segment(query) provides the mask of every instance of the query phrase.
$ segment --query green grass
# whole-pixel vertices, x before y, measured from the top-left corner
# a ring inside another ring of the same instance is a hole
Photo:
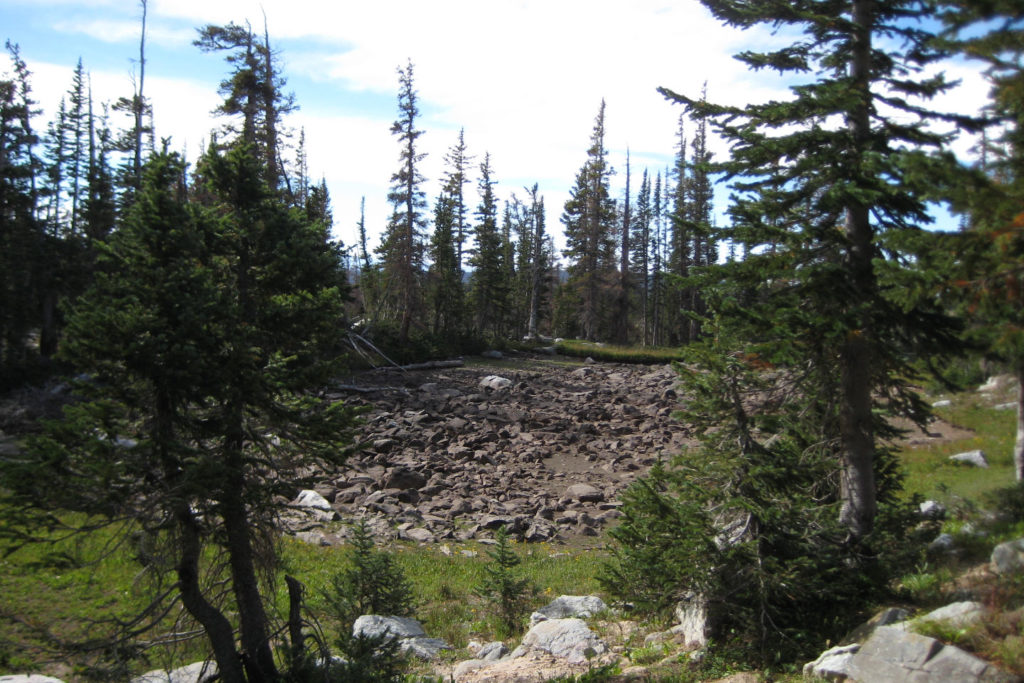
[[[1012,456],[1016,429],[1016,415],[1014,410],[998,410],[993,407],[994,400],[975,394],[958,395],[952,406],[935,410],[938,416],[957,427],[974,432],[973,437],[929,446],[904,447],[899,454],[906,472],[905,490],[908,495],[916,494],[942,502],[952,509],[981,503],[984,495],[994,489],[1011,485],[1014,480]],[[948,459],[951,455],[981,448],[985,453],[990,465],[987,469],[955,464]]]
[[[676,347],[653,347],[631,346],[627,347],[602,344],[576,340],[565,340],[555,345],[559,353],[569,356],[584,358],[589,357],[595,360],[610,362],[648,364],[662,364],[684,360],[683,349]]]

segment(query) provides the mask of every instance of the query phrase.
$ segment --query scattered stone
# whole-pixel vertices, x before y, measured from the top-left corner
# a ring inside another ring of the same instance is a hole
[[[941,533],[927,546],[927,551],[932,554],[938,555],[950,553],[955,550],[955,539],[950,533]]]
[[[949,460],[957,463],[984,468],[990,467],[985,454],[981,449],[977,450],[965,452],[950,456]]]
[[[307,489],[301,491],[297,497],[291,504],[296,507],[309,508],[317,510],[332,511],[332,507],[329,501],[316,491]]]
[[[566,497],[584,502],[599,502],[604,500],[605,496],[601,490],[591,485],[582,483],[570,485],[565,493]]]
[[[571,663],[580,663],[585,662],[607,651],[606,645],[587,625],[582,619],[553,619],[539,622],[532,627],[523,638],[522,647],[542,650],[556,657],[565,658]]]
[[[493,391],[501,391],[507,389],[513,385],[512,381],[506,378],[495,375],[489,375],[480,380],[479,387],[485,389],[489,389]]]
[[[65,683],[61,679],[35,674],[15,674],[13,675],[6,675],[0,676],[0,683]]]
[[[920,504],[919,509],[921,517],[925,519],[934,520],[940,520],[945,518],[947,511],[944,505],[934,500],[926,500]]]
[[[993,551],[991,557],[991,562],[995,571],[1000,575],[1013,574],[1024,572],[1024,537],[1013,541],[1005,542],[997,546]]]
[[[531,614],[530,621],[531,625],[550,619],[576,618],[585,619],[607,610],[607,606],[602,599],[596,596],[577,596],[563,595],[556,598],[546,606]]]
[[[428,660],[435,659],[442,650],[452,649],[445,641],[427,636],[419,622],[411,618],[374,615],[364,615],[357,618],[353,626],[353,636],[361,635],[378,638],[390,636],[398,640],[400,649],[422,659]]]
[[[481,357],[491,359],[503,359],[503,353],[498,350],[488,350],[481,353]]]
[[[933,408],[941,408],[948,407],[952,406],[952,401],[947,399],[943,399],[935,402],[932,405]]]
[[[858,644],[864,642],[881,626],[887,626],[903,622],[910,618],[910,612],[902,608],[891,608],[884,609],[876,614],[869,620],[857,627],[840,642],[840,645]]]
[[[509,651],[505,644],[500,641],[495,641],[484,645],[479,648],[476,653],[476,659],[488,662],[496,661],[508,655]]]
[[[1004,403],[993,406],[995,410],[1016,410],[1018,406],[1016,402],[1007,402],[1009,403]]]
[[[937,640],[889,626],[878,628],[850,661],[849,674],[852,679],[859,681],[914,681],[918,683],[947,683],[953,681],[960,683],[1009,683],[1018,679],[996,668],[984,661],[952,646],[946,646]]]

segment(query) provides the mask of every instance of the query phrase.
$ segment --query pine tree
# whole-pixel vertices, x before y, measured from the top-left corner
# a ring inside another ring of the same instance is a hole
[[[461,270],[458,266],[455,219],[457,200],[444,190],[435,202],[434,227],[430,248],[431,264],[429,274],[431,307],[433,311],[433,331],[442,338],[449,338],[462,332],[464,300]]]
[[[400,142],[399,170],[392,175],[388,199],[392,206],[392,214],[378,252],[381,258],[383,301],[390,309],[387,313],[399,322],[399,340],[402,344],[408,340],[412,321],[421,313],[421,282],[424,246],[422,234],[425,226],[426,199],[422,187],[424,179],[418,168],[426,154],[418,152],[418,141],[423,132],[416,129],[416,119],[419,113],[415,88],[413,63],[409,61],[405,68],[399,68],[398,118],[392,125],[391,132]]]
[[[820,358],[832,368],[800,390],[807,392],[835,392],[837,407],[836,432],[821,435],[837,444],[842,502],[839,514],[852,539],[863,539],[871,532],[877,509],[875,469],[880,466],[880,438],[888,427],[879,417],[888,412],[923,420],[926,408],[906,383],[913,374],[905,359],[948,349],[953,337],[951,324],[926,297],[897,301],[904,262],[897,257],[929,219],[925,199],[932,194],[931,179],[945,177],[949,158],[928,153],[941,148],[945,138],[925,127],[932,114],[911,100],[939,94],[949,86],[943,76],[912,76],[944,56],[920,24],[931,18],[930,8],[917,2],[857,0],[841,4],[703,1],[722,22],[744,29],[764,23],[801,32],[801,37],[775,51],[740,53],[739,58],[755,69],[772,68],[784,73],[809,74],[811,81],[792,87],[792,98],[740,108],[717,106],[663,90],[664,95],[683,103],[699,117],[705,116],[732,146],[733,158],[721,167],[737,180],[730,236],[743,245],[748,257],[734,277],[749,276],[763,306],[744,314],[760,323],[772,361],[800,348],[785,364]],[[880,113],[887,108],[899,112],[900,120]],[[833,351],[831,356],[815,352],[822,347]]]
[[[566,247],[564,254],[570,261],[568,286],[579,301],[578,321],[582,336],[589,340],[596,340],[608,330],[602,323],[602,315],[607,309],[608,294],[615,269],[613,232],[616,215],[614,200],[610,197],[609,183],[612,170],[607,161],[607,152],[604,145],[605,125],[605,104],[602,100],[591,138],[591,145],[587,152],[588,158],[578,173],[562,216],[566,237]]]
[[[644,170],[637,198],[636,218],[630,226],[634,233],[631,242],[631,269],[634,273],[639,292],[641,315],[641,345],[651,344],[650,296],[651,292],[651,264],[650,255],[652,218],[651,193],[651,184],[647,169]]]
[[[476,223],[474,230],[475,245],[469,262],[473,269],[470,281],[470,299],[477,333],[482,336],[496,337],[500,335],[504,316],[508,283],[505,277],[505,268],[501,234],[498,227],[497,204],[494,188],[496,182],[491,177],[490,155],[486,154],[479,168],[480,176],[478,187],[480,202],[475,213]]]
[[[38,141],[30,123],[35,113],[29,80],[29,73],[16,45],[6,42],[14,72],[0,76],[0,373],[3,377],[0,386],[12,385],[22,379],[30,360],[29,332],[39,324],[41,307],[39,280],[46,248],[46,240],[37,216],[35,179],[40,166],[33,150]]]
[[[465,247],[469,232],[469,228],[467,220],[467,211],[464,194],[464,186],[470,182],[467,172],[474,158],[467,153],[464,134],[464,129],[460,129],[457,141],[450,149],[444,159],[447,169],[445,177],[445,188],[451,199],[453,208],[454,242],[456,249],[456,259],[460,273],[463,267]]]
[[[223,157],[213,151],[201,161],[213,206],[200,208],[186,200],[183,163],[174,155],[159,153],[146,165],[139,199],[101,252],[94,284],[74,305],[61,353],[65,361],[90,378],[78,386],[79,399],[33,446],[34,459],[0,462],[5,505],[18,506],[18,518],[8,529],[31,534],[56,509],[85,512],[90,524],[105,517],[124,533],[140,534],[167,553],[153,579],[163,580],[166,566],[173,567],[174,591],[157,590],[164,598],[175,595],[205,631],[224,681],[277,681],[268,604],[274,595],[261,580],[260,568],[274,567],[275,497],[281,494],[281,472],[294,471],[302,460],[336,467],[345,457],[354,414],[343,405],[326,403],[313,392],[336,371],[336,330],[343,313],[343,276],[323,224],[307,222],[278,202],[263,181],[259,161],[243,146]],[[218,546],[227,562],[222,571],[205,567],[204,547]],[[131,530],[119,522],[132,518]]]

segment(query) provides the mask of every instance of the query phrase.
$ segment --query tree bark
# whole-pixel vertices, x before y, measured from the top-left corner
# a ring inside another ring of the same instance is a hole
[[[178,526],[181,536],[181,547],[177,573],[182,602],[187,611],[201,624],[210,642],[217,665],[220,678],[225,683],[245,683],[246,679],[241,659],[235,645],[233,629],[226,617],[203,596],[199,581],[199,562],[201,545],[194,518],[186,505],[177,512]]]
[[[1014,451],[1014,468],[1017,481],[1024,481],[1024,360],[1018,363],[1016,372],[1018,383],[1017,410],[1017,430]]]
[[[872,259],[872,229],[870,221],[869,207],[851,197],[846,206],[845,232],[848,242],[846,265],[851,286],[849,306],[853,307],[853,328],[849,329],[840,350],[841,382],[840,433],[842,449],[840,521],[855,540],[871,533],[877,508],[873,462],[874,458],[874,438],[872,420],[872,373],[873,361],[870,314],[865,305],[875,287]],[[854,94],[858,99],[848,114],[848,126],[854,142],[853,154],[858,158],[862,157],[870,140],[870,71],[872,0],[854,0],[852,12],[853,33],[850,72]],[[860,172],[859,165],[854,165],[854,172]]]

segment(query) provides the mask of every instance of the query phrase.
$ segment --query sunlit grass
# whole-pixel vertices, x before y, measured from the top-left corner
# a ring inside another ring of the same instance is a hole
[[[683,349],[676,347],[618,346],[575,340],[565,340],[555,344],[558,352],[568,356],[584,358],[589,357],[599,361],[647,364],[660,364],[683,360]]]

